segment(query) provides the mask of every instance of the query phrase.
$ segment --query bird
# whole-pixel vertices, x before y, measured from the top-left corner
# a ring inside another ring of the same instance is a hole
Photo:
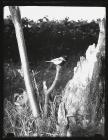
[[[63,61],[67,61],[62,57],[58,57],[60,58],[56,58],[49,61],[45,61],[48,62],[50,62],[56,65],[60,65]]]

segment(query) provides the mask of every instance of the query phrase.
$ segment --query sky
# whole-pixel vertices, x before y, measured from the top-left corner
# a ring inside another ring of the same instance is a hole
[[[101,19],[105,16],[106,12],[106,11],[105,7],[72,7],[64,6],[66,7],[62,6],[20,6],[21,15],[22,19],[24,17],[26,17],[31,20],[37,21],[37,20],[46,16],[49,17],[47,18],[51,20],[53,19],[57,20],[61,20],[65,18],[65,17],[69,17],[70,20],[75,20],[75,21],[83,19],[81,20],[87,20],[89,22],[92,20],[97,20],[95,19],[101,18]],[[6,7],[5,5],[4,9],[4,13],[3,17],[6,18],[10,15],[10,13],[7,5]]]

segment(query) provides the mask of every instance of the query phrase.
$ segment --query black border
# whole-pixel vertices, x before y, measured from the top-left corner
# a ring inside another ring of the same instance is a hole
[[[34,5],[43,6],[41,5],[46,6],[106,6],[107,2],[107,0],[2,0],[2,5],[26,5],[30,6]]]
[[[107,45],[107,36],[108,38],[107,31],[107,16],[108,10],[107,6],[108,4],[107,0],[70,0],[72,1],[66,0],[1,0],[0,3],[0,42],[2,42],[1,44],[3,44],[3,14],[3,7],[6,6],[14,6],[12,5],[21,6],[78,6],[82,7],[80,6],[102,7],[106,7],[106,47]],[[106,92],[105,90],[105,136],[103,137],[97,136],[99,135],[92,137],[87,137],[89,138],[83,137],[72,137],[72,139],[90,139],[88,138],[95,139],[107,139],[108,135],[108,128],[107,124],[108,112],[107,113],[108,107],[108,97],[107,90],[108,92],[107,85],[107,72],[108,74],[107,65],[107,46],[106,49],[106,57],[105,61],[106,65],[105,76],[106,77],[105,88]],[[3,114],[3,101],[1,95],[0,97],[1,101],[0,102],[0,112],[1,110],[0,119],[0,128],[1,128],[0,132],[2,132],[3,127],[2,123],[3,121],[1,117]],[[2,86],[3,88],[3,68],[4,67],[0,67],[0,73],[1,77],[0,84],[0,93],[3,93]],[[3,62],[3,53],[0,54],[2,54],[0,58],[1,62],[1,66],[2,66]],[[44,137],[40,139],[46,139],[46,138],[50,139],[48,137]],[[34,139],[36,139],[40,137],[35,137],[37,138],[31,138]],[[67,137],[63,137],[62,139],[64,138],[68,139]],[[27,139],[31,139],[30,137],[28,138],[26,138]],[[57,138],[61,139],[60,137]],[[2,52],[1,49],[0,52]],[[23,138],[20,139],[25,139]],[[12,139],[11,137],[10,139]],[[15,139],[17,139],[16,137]],[[53,139],[52,137],[51,139]]]

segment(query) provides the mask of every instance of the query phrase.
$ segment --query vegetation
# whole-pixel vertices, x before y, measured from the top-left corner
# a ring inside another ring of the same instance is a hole
[[[42,60],[46,60],[54,57],[54,58],[58,56],[65,55],[71,56],[75,54],[80,52],[81,53],[85,52],[85,51],[90,44],[97,43],[99,30],[98,24],[94,21],[93,20],[90,24],[86,21],[82,21],[74,22],[76,21],[71,21],[67,18],[61,21],[56,21],[50,20],[44,17],[44,18],[39,20],[36,22],[26,19],[28,18],[24,18],[22,19],[24,35],[26,43],[28,53],[29,61],[36,65],[37,61]],[[17,47],[17,43],[13,24],[10,18],[9,16],[8,18],[4,20],[4,40],[6,40],[4,43],[4,53],[5,57],[4,57],[6,60],[12,58],[15,63],[20,61],[19,60],[19,56]]]
[[[68,81],[72,78],[74,69],[80,56],[84,55],[85,51],[89,45],[93,43],[97,43],[98,38],[99,30],[98,24],[93,20],[90,24],[86,21],[82,21],[74,22],[76,21],[71,21],[67,18],[61,21],[51,21],[47,18],[40,19],[36,22],[29,20],[26,18],[22,19],[24,34],[27,47],[28,56],[30,65],[30,76],[36,80],[37,87],[39,92],[39,99],[41,107],[41,116],[37,119],[34,118],[31,112],[29,102],[24,103],[19,110],[15,104],[15,99],[14,97],[15,93],[22,94],[25,89],[24,81],[23,77],[18,71],[21,67],[17,45],[13,24],[9,16],[8,19],[4,19],[4,40],[6,40],[4,43],[4,134],[6,137],[7,133],[12,133],[16,136],[59,136],[57,129],[57,113],[59,105],[61,101],[61,96],[66,85]],[[43,114],[44,110],[44,100],[45,100],[43,88],[43,81],[47,81],[47,87],[49,88],[54,80],[56,68],[50,64],[45,62],[45,60],[49,60],[56,57],[63,55],[67,55],[67,59],[66,63],[62,67],[59,77],[58,83],[52,91],[49,97],[48,110],[48,117],[44,118]],[[33,81],[34,89],[36,93],[37,91]],[[100,127],[103,127],[103,121],[100,125]],[[32,69],[35,73],[35,76],[33,76]],[[91,131],[86,134],[89,136]],[[98,133],[101,134],[101,128]],[[84,132],[82,136],[86,136]],[[77,128],[76,133],[79,132]],[[97,130],[92,130],[95,131],[97,134]]]

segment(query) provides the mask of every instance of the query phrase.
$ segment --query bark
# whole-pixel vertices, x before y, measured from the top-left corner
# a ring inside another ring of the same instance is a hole
[[[83,128],[87,127],[88,121],[94,124],[97,116],[96,115],[97,110],[99,113],[100,103],[98,102],[101,102],[99,98],[101,98],[98,96],[102,96],[102,90],[100,89],[103,89],[102,81],[103,74],[102,76],[104,63],[100,60],[105,56],[105,23],[104,18],[99,24],[100,29],[98,41],[97,45],[96,47],[95,44],[89,46],[86,52],[86,57],[80,57],[80,61],[78,62],[76,67],[74,69],[74,75],[72,79],[68,82],[64,90],[64,95],[63,93],[62,101],[59,106],[58,113],[58,120],[59,128],[60,132],[62,129],[61,136],[66,136],[66,131],[68,131],[68,127],[67,127],[71,121],[71,127],[73,131],[77,123],[76,118],[76,117],[80,120],[81,118],[81,127]],[[91,114],[89,114],[87,110],[89,106],[88,107],[88,103],[91,107]],[[86,119],[87,114],[88,116],[92,115],[91,116],[89,121],[87,117]],[[65,129],[65,133],[64,131]]]
[[[28,96],[32,112],[34,116],[34,117],[38,117],[39,115],[39,106],[35,100],[34,96],[35,96],[32,85],[32,83],[29,72],[29,67],[27,55],[26,47],[24,38],[22,26],[21,19],[20,11],[18,6],[9,6],[9,11],[10,9],[11,16],[15,29],[16,36],[18,45],[18,48],[20,56],[22,68],[24,76],[24,80]]]

